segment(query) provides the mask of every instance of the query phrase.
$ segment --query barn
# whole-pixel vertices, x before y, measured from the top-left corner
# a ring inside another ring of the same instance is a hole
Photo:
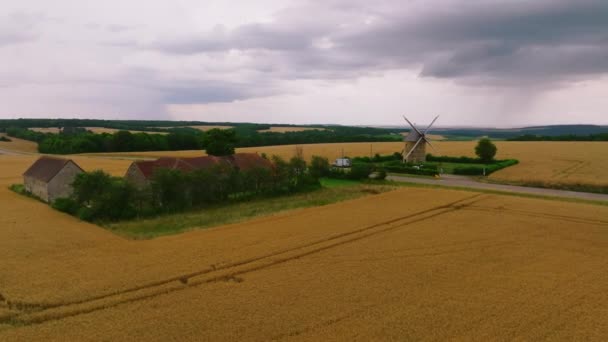
[[[71,185],[77,175],[84,172],[74,161],[67,159],[56,158],[44,156],[38,159],[34,164],[29,167],[23,175],[25,190],[46,202],[50,203],[58,198],[71,196],[73,190]]]
[[[155,170],[163,168],[188,172],[199,170],[209,169],[216,166],[226,166],[241,171],[246,171],[255,168],[263,168],[272,169],[272,163],[268,160],[255,153],[239,153],[229,156],[207,156],[184,158],[165,157],[152,161],[136,161],[131,164],[125,175],[125,179],[131,182],[138,187],[143,187],[149,184]]]

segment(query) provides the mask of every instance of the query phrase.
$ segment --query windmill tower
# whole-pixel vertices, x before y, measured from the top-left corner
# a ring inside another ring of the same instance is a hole
[[[426,159],[426,145],[428,144],[431,148],[435,149],[430,142],[426,135],[432,126],[439,116],[435,117],[429,126],[422,132],[415,127],[404,115],[403,117],[408,123],[412,128],[408,134],[405,138],[405,147],[403,151],[403,162],[424,162]]]

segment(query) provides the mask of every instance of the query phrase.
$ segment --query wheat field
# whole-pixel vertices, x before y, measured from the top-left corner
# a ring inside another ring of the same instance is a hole
[[[479,340],[514,339],[605,340],[608,336],[608,273],[602,271],[608,263],[608,206],[603,206],[449,190],[407,188],[335,204],[274,215],[241,223],[143,241],[126,240],[99,227],[52,210],[41,202],[10,192],[6,186],[20,181],[21,175],[36,156],[0,156],[0,260],[0,340],[12,341],[61,340],[131,340],[154,341],[179,340],[395,340],[444,339]],[[100,168],[121,176],[131,161],[77,155],[76,161],[87,170]]]
[[[3,150],[6,153],[37,153],[37,143],[31,141],[10,137],[3,133],[0,133],[0,136],[4,136],[10,139],[10,142],[0,141],[0,154],[3,154]]]
[[[313,130],[325,130],[325,128],[307,127],[302,127],[282,126],[272,126],[268,129],[262,130],[257,131],[260,132],[273,132],[278,133],[295,132],[299,132]]]
[[[82,127],[96,134],[107,133],[112,134],[120,130],[120,129],[100,127]],[[47,128],[29,128],[30,130],[43,133],[52,133],[56,134],[60,132],[60,129],[56,127],[49,127]],[[137,133],[160,134],[168,134],[165,132],[154,132],[146,131],[130,130],[126,130],[132,133]]]
[[[519,142],[497,141],[498,154],[495,158],[502,159],[514,158],[519,160],[520,164],[501,170],[491,175],[490,179],[497,181],[510,182],[536,182],[562,184],[577,183],[597,185],[608,185],[608,142]],[[382,142],[378,143],[347,143],[299,145],[303,151],[304,157],[308,159],[314,155],[323,156],[333,160],[342,156],[372,156],[377,153],[383,155],[402,151],[404,146],[399,142]],[[459,156],[474,156],[475,141],[437,141],[433,143],[437,150],[427,149],[427,152],[440,155]],[[236,152],[247,152],[264,153],[269,156],[277,155],[287,159],[295,155],[296,145],[274,146],[239,148]],[[162,156],[196,156],[203,155],[204,151],[181,151],[165,152],[134,152],[103,154],[104,155],[138,158],[156,158]]]

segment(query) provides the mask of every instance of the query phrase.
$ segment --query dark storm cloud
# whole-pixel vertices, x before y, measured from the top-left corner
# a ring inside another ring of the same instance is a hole
[[[575,1],[557,0],[515,1],[428,1],[422,2],[380,1],[372,6],[362,1],[329,1],[329,5],[314,5],[278,14],[275,21],[269,23],[245,25],[233,30],[218,29],[198,36],[177,40],[157,42],[155,48],[174,54],[191,54],[239,50],[247,53],[252,51],[279,66],[265,72],[279,73],[278,78],[349,78],[364,75],[370,72],[406,68],[420,68],[422,76],[452,79],[486,85],[507,85],[529,83],[549,85],[590,77],[608,72],[608,0],[583,0]],[[314,20],[293,20],[299,18],[314,18],[319,13],[333,11],[337,19],[333,21],[326,16],[320,17],[316,26]]]

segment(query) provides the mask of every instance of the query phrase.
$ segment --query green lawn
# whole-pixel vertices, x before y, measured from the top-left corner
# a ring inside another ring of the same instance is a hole
[[[105,224],[104,227],[122,236],[135,239],[148,239],[160,236],[180,233],[189,230],[206,228],[249,220],[255,217],[264,216],[300,208],[320,206],[377,193],[385,192],[395,188],[395,185],[383,185],[365,184],[352,181],[334,180],[323,179],[324,187],[318,190],[310,192],[278,197],[257,199],[243,202],[210,207],[202,209],[150,218]]]
[[[443,162],[425,162],[422,164],[430,166],[438,166],[438,168],[442,168],[444,173],[452,174],[455,168],[460,167],[485,167],[486,165],[487,164],[477,163],[463,163]]]
[[[362,184],[358,181],[342,179],[324,178],[321,178],[320,181],[322,186],[328,188],[338,187],[351,186],[359,184]]]

